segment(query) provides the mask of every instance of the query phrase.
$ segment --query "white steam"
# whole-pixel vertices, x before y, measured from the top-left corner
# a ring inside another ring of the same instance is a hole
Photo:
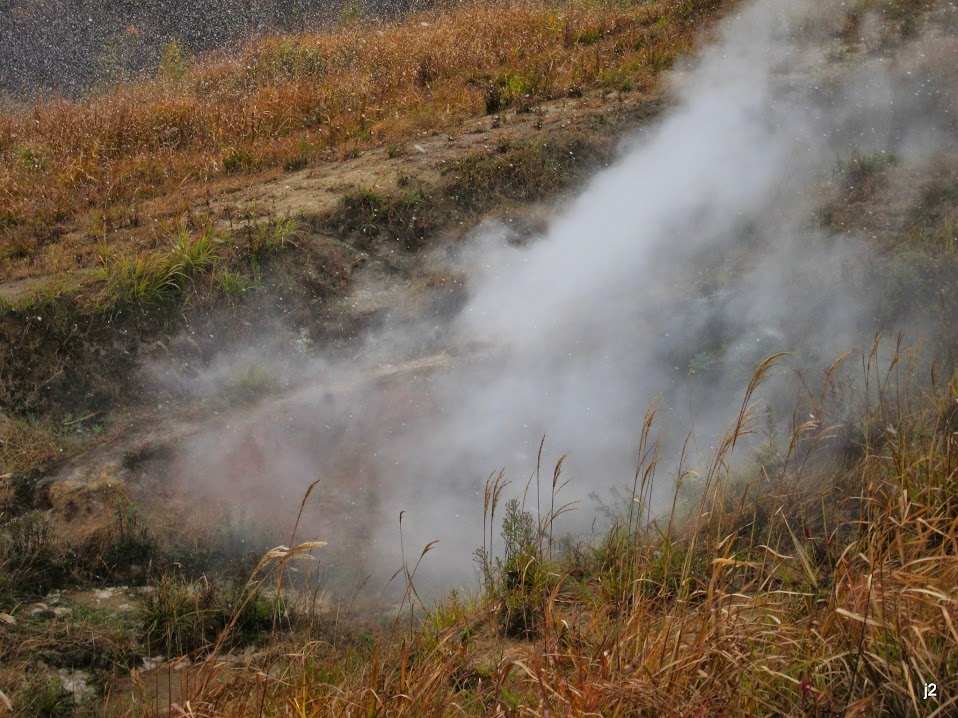
[[[674,444],[686,437],[690,402],[701,448],[736,415],[743,387],[757,363],[778,350],[793,352],[799,365],[815,368],[874,335],[877,295],[861,272],[867,254],[861,243],[814,229],[815,198],[810,189],[852,150],[893,152],[912,166],[926,161],[952,129],[951,98],[878,57],[861,61],[853,71],[828,59],[835,17],[816,2],[762,0],[722,24],[718,39],[689,70],[674,77],[677,104],[660,123],[627,142],[626,154],[556,215],[544,235],[527,246],[514,246],[503,229],[481,232],[458,261],[470,276],[470,300],[449,326],[387,327],[367,338],[367,356],[415,354],[418,347],[438,345],[459,358],[442,367],[425,366],[419,377],[338,391],[361,361],[317,364],[294,397],[262,407],[198,439],[182,455],[178,469],[190,483],[225,486],[242,501],[246,492],[283,499],[295,510],[297,496],[316,475],[326,479],[311,531],[334,546],[340,540],[362,571],[398,567],[398,515],[402,509],[407,559],[432,538],[441,542],[423,565],[445,583],[472,578],[471,552],[481,541],[482,486],[488,474],[503,466],[521,493],[543,435],[547,435],[546,474],[559,455],[567,453],[568,500],[631,483],[642,416],[657,396]],[[763,398],[772,405],[788,405],[795,395],[772,383]],[[710,365],[710,371],[688,378],[692,357]],[[586,526],[593,515],[586,504],[579,513]]]

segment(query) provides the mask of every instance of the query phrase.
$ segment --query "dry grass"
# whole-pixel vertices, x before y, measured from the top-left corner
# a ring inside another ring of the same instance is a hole
[[[507,555],[497,563],[485,555],[488,591],[471,602],[453,596],[430,610],[420,605],[412,589],[406,595],[423,620],[410,628],[404,619],[381,631],[345,630],[338,619],[302,626],[297,638],[280,638],[273,649],[249,661],[209,661],[182,685],[183,716],[260,716],[710,716],[714,715],[861,716],[953,715],[958,695],[958,432],[958,378],[910,395],[899,381],[913,369],[905,353],[881,368],[874,352],[864,358],[865,376],[859,385],[865,413],[850,426],[829,425],[823,411],[854,398],[835,394],[838,368],[830,372],[820,392],[806,397],[797,418],[814,409],[817,420],[797,420],[790,442],[763,456],[753,472],[734,456],[742,452],[758,417],[753,395],[775,358],[759,368],[737,420],[700,476],[686,470],[682,481],[698,482],[697,499],[684,507],[680,491],[673,511],[651,520],[644,508],[661,459],[655,436],[655,411],[648,415],[629,509],[604,541],[552,558],[551,518],[562,510],[554,505],[538,523],[520,507],[507,508],[503,531]],[[505,601],[523,601],[535,619],[513,638]],[[487,492],[486,511],[491,520],[502,486],[494,481]],[[924,699],[925,685],[937,685],[937,698]],[[552,491],[562,484],[557,466]]]
[[[175,216],[181,189],[225,177],[273,168],[301,168],[320,156],[347,156],[361,148],[410,138],[420,132],[455,129],[463,118],[508,107],[526,108],[540,101],[598,87],[644,91],[654,88],[656,74],[689,48],[696,32],[725,4],[720,0],[660,1],[614,5],[580,0],[559,6],[537,0],[512,0],[504,2],[476,2],[411,17],[399,23],[370,27],[352,25],[325,33],[264,39],[238,56],[212,56],[150,81],[122,85],[80,101],[51,100],[0,115],[0,269],[8,278],[61,273],[97,265],[98,247],[116,246],[129,256],[162,243],[169,230],[142,220],[145,199],[170,196],[165,205]]]
[[[41,467],[59,454],[58,446],[50,431],[22,420],[7,419],[0,415],[0,481],[4,481],[12,476]]]

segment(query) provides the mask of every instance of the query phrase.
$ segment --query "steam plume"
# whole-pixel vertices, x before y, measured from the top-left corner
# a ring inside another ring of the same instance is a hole
[[[346,366],[331,360],[313,363],[298,393],[199,439],[182,458],[179,470],[193,482],[221,482],[232,459],[255,436],[272,495],[280,485],[289,500],[318,474],[336,476],[319,511],[315,532],[334,544],[337,527],[346,527],[343,540],[365,548],[365,568],[398,566],[398,513],[405,509],[405,545],[420,547],[433,538],[441,541],[426,566],[445,584],[471,578],[470,554],[481,541],[482,484],[489,473],[505,466],[519,493],[534,465],[540,440],[546,434],[547,464],[568,452],[565,472],[574,478],[567,500],[630,483],[642,416],[657,396],[674,447],[685,437],[692,417],[702,450],[736,413],[742,390],[756,364],[775,351],[793,352],[792,364],[814,370],[884,329],[921,326],[910,312],[887,312],[882,294],[870,283],[868,246],[861,238],[818,229],[814,214],[839,158],[853,151],[893,155],[900,161],[892,181],[926,165],[954,132],[954,78],[921,65],[923,49],[932,36],[898,48],[895,63],[876,53],[848,66],[830,61],[838,12],[818,3],[764,0],[750,4],[722,25],[717,40],[691,66],[673,76],[677,103],[664,119],[625,142],[621,160],[595,177],[578,197],[559,209],[542,237],[518,247],[503,227],[483,228],[455,261],[470,276],[470,298],[463,312],[448,325],[387,326],[366,338],[363,352]],[[355,369],[365,372],[383,356],[414,357],[441,350],[459,358],[442,368],[425,367],[418,378],[370,386],[349,385]],[[794,401],[794,389],[783,379],[767,386],[761,398],[775,409]],[[240,479],[256,492],[258,472]]]

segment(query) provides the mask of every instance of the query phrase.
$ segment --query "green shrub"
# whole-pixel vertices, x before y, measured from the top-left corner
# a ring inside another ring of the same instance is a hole
[[[182,229],[174,234],[170,253],[163,255],[143,255],[115,258],[109,253],[105,254],[100,273],[107,283],[107,292],[112,304],[138,304],[145,305],[163,302],[182,292],[194,277],[208,271],[219,258],[216,248],[217,238],[211,229],[204,231],[198,239],[192,239],[188,230]]]
[[[344,194],[334,220],[339,227],[347,231],[356,231],[372,236],[383,230],[390,238],[402,241],[408,249],[414,249],[420,244],[434,223],[428,208],[425,195],[420,189],[410,188],[398,193],[389,194],[362,186]]]
[[[222,163],[223,169],[226,174],[238,174],[246,172],[252,172],[258,169],[259,165],[250,151],[244,148],[234,147],[230,147],[223,151],[222,158]]]
[[[501,527],[501,536],[504,542],[503,556],[491,559],[485,548],[478,550],[476,556],[482,570],[484,589],[491,600],[499,606],[499,625],[501,633],[507,636],[521,638],[531,638],[539,633],[544,615],[544,604],[557,579],[556,575],[549,572],[545,565],[542,547],[542,537],[533,515],[523,509],[518,499],[510,499],[504,506],[505,511]]]
[[[43,672],[26,678],[25,684],[14,694],[14,705],[13,718],[65,718],[74,714],[75,704],[71,695],[65,690],[57,677],[48,673]]]
[[[224,389],[225,398],[229,404],[250,404],[274,391],[278,384],[276,376],[264,367],[253,364],[242,368],[235,373],[227,383]]]
[[[284,601],[271,599],[257,593],[250,596],[245,588],[233,583],[222,583],[204,578],[197,581],[190,581],[178,575],[165,573],[152,582],[142,608],[142,622],[143,640],[152,652],[180,656],[210,648],[223,637],[223,646],[229,649],[255,642],[273,630],[276,617],[286,614]],[[229,627],[229,636],[222,635]]]
[[[184,50],[180,43],[175,40],[170,40],[164,44],[160,62],[158,69],[158,76],[172,81],[177,82],[184,77],[188,68],[188,61]]]
[[[248,248],[251,259],[259,260],[279,251],[291,242],[298,229],[298,223],[291,216],[281,218],[269,218],[266,222],[255,225],[250,231]]]

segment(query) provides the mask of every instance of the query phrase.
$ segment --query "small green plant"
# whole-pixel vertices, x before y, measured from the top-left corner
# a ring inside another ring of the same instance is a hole
[[[521,142],[504,142],[494,151],[481,151],[473,153],[457,161],[449,172],[451,176],[445,191],[466,206],[478,210],[506,200],[525,202],[551,196],[573,184],[588,168],[607,161],[613,154],[612,142],[599,138],[575,134],[556,142],[537,138]]]
[[[180,43],[175,40],[171,40],[164,44],[158,69],[158,75],[159,77],[177,82],[183,79],[188,68],[188,63],[186,55],[183,48]]]
[[[211,230],[207,230],[195,241],[186,229],[175,232],[170,253],[163,255],[139,255],[135,257],[119,257],[114,259],[111,253],[104,254],[100,274],[107,284],[107,292],[113,303],[149,305],[165,301],[182,292],[194,277],[209,270],[219,258],[216,248],[217,239]]]
[[[325,62],[318,48],[313,46],[298,44],[288,40],[275,47],[268,58],[268,62],[273,70],[288,79],[303,78],[320,79],[325,72]]]
[[[177,273],[172,265],[160,262],[150,257],[141,255],[134,257],[121,257],[102,269],[103,276],[106,280],[110,297],[118,303],[149,304],[161,302],[169,298],[180,290],[183,277]]]
[[[231,378],[224,388],[224,394],[228,404],[247,404],[252,403],[276,390],[278,383],[276,376],[266,368],[253,364],[239,369]]]
[[[249,236],[249,251],[250,257],[256,260],[260,260],[283,249],[287,244],[291,243],[298,230],[298,223],[293,217],[284,217],[282,218],[270,218],[265,222],[260,223],[251,228]]]
[[[138,507],[134,502],[126,500],[116,500],[115,505],[115,522],[108,543],[97,560],[107,566],[112,572],[121,574],[132,566],[144,566],[157,554],[157,544],[146,522],[141,515]]]
[[[695,373],[702,373],[714,369],[719,366],[725,352],[721,349],[716,350],[700,352],[693,357],[689,362],[689,371]]]
[[[958,254],[958,213],[944,215],[934,226],[918,226],[913,229],[910,236],[910,242],[919,250],[935,257],[949,256],[953,257]]]
[[[360,231],[365,234],[375,231],[381,223],[385,222],[388,205],[388,198],[382,193],[368,187],[362,186],[358,188],[347,192],[342,196],[340,214],[343,223],[347,229]]]
[[[216,244],[221,241],[217,238],[212,229],[208,228],[201,234],[199,238],[194,240],[188,230],[182,229],[174,233],[171,262],[183,275],[190,276],[196,273],[208,271],[219,258],[216,248]]]
[[[14,601],[22,598],[41,595],[61,582],[69,572],[69,554],[53,535],[46,517],[40,511],[30,511],[0,524],[0,606],[10,607]]]
[[[177,574],[164,573],[150,583],[151,590],[146,596],[141,612],[142,629],[144,641],[151,651],[169,655],[179,656],[210,649],[223,637],[229,627],[229,635],[224,639],[228,648],[250,644],[265,636],[272,630],[276,613],[285,613],[284,602],[277,599],[271,599],[259,593],[248,595],[245,588],[233,583],[220,583],[204,577],[196,581],[191,581]]]
[[[882,176],[887,168],[896,164],[898,160],[895,155],[882,151],[877,151],[870,153],[864,153],[856,149],[851,152],[847,161],[840,158],[836,161],[836,172],[841,175],[845,189],[854,196],[867,197],[874,193]]]
[[[223,169],[226,174],[238,174],[248,172],[252,172],[258,169],[258,164],[252,154],[248,149],[240,147],[229,147],[223,151],[222,158],[222,163]]]
[[[14,152],[14,156],[20,168],[30,172],[37,172],[41,171],[47,167],[47,159],[39,148],[28,145],[20,145],[15,148]]]
[[[501,106],[516,106],[520,109],[526,109],[534,98],[544,92],[543,81],[539,77],[512,72],[507,72],[499,77],[497,83],[499,90],[498,98]],[[488,104],[487,105],[487,114],[490,114]]]
[[[299,171],[305,168],[309,165],[309,158],[307,154],[302,152],[300,152],[293,155],[286,160],[283,165],[284,170],[291,172]]]
[[[488,597],[499,605],[500,631],[507,636],[528,638],[537,634],[541,626],[545,601],[555,582],[555,576],[549,573],[544,564],[541,539],[534,515],[523,509],[518,499],[510,499],[505,503],[501,529],[501,537],[504,543],[502,557],[491,558],[486,547],[476,551],[476,558],[482,572],[484,588]]]
[[[19,689],[15,695],[13,718],[66,718],[74,714],[76,707],[72,697],[64,688],[60,681],[56,676],[46,672],[41,672],[26,678],[24,685]]]
[[[228,296],[233,297],[238,297],[253,289],[258,285],[254,278],[250,278],[239,272],[223,269],[216,277],[217,284],[222,292]]]
[[[348,231],[358,231],[364,234],[373,235],[383,232],[391,239],[403,241],[407,249],[414,249],[423,241],[432,224],[426,197],[420,188],[408,187],[397,193],[384,193],[368,187],[362,186],[344,194],[335,218],[336,224]]]
[[[342,10],[339,16],[339,22],[341,26],[348,27],[354,27],[362,24],[365,16],[362,6],[356,3],[351,3]]]
[[[601,42],[604,38],[606,34],[601,28],[591,28],[578,34],[575,40],[577,44],[584,45],[592,45]]]

